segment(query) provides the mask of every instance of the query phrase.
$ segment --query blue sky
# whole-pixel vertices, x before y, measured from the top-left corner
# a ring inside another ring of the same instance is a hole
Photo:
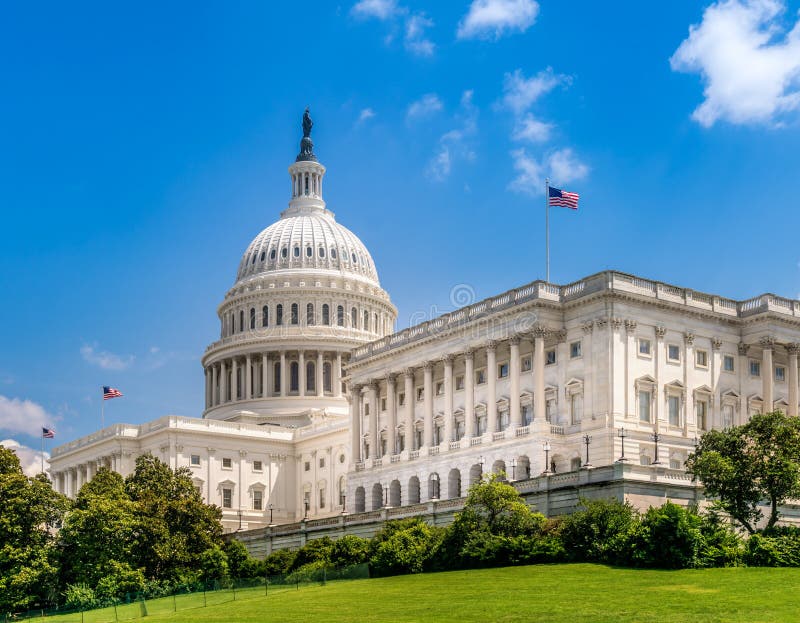
[[[302,109],[311,105],[316,153],[328,168],[325,191],[329,208],[368,245],[399,312],[399,324],[452,309],[450,291],[466,283],[479,299],[544,276],[543,177],[581,194],[581,210],[552,212],[552,281],[565,283],[609,267],[741,299],[766,291],[796,298],[800,289],[797,203],[800,163],[800,32],[797,1],[751,0],[598,3],[561,0],[465,0],[458,2],[364,0],[360,2],[248,3],[21,3],[5,6],[0,24],[0,138],[0,259],[0,438],[37,448],[39,425],[53,425],[61,443],[99,427],[101,384],[118,385],[126,397],[107,403],[106,422],[140,422],[170,413],[199,416],[204,396],[200,354],[219,332],[215,309],[232,283],[241,254],[255,235],[277,218],[289,199],[287,168],[298,150]]]

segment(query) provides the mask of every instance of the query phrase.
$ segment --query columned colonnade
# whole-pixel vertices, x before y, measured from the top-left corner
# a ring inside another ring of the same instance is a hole
[[[70,497],[74,498],[82,486],[84,484],[92,479],[100,468],[104,467],[110,470],[119,472],[121,468],[121,453],[115,452],[112,454],[71,467],[63,471],[55,472],[50,474],[54,489],[58,492]]]

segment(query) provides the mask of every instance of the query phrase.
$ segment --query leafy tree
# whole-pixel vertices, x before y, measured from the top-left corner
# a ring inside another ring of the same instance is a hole
[[[0,558],[0,611],[11,611],[25,609],[36,603],[52,602],[56,600],[57,575],[56,554],[52,528],[59,524],[69,504],[66,498],[54,491],[47,477],[43,473],[31,478],[24,475],[18,457],[12,450],[0,446]]]
[[[423,572],[428,562],[435,554],[442,539],[443,531],[430,526],[420,519],[411,519],[390,522],[378,533],[371,544],[370,566],[373,576],[383,576]]]
[[[560,532],[562,543],[571,560],[609,564],[624,564],[629,558],[631,539],[638,528],[640,520],[639,514],[628,502],[622,503],[611,500],[603,500],[593,501],[581,500],[582,509],[564,518]]]
[[[757,522],[764,517],[758,505],[765,500],[769,502],[770,512],[766,528],[771,529],[779,519],[778,507],[788,499],[800,496],[800,419],[786,416],[781,411],[751,417],[748,423],[725,431],[713,430],[703,435],[697,448],[687,461],[687,470],[702,481],[707,495],[717,498],[716,507],[726,512],[751,534],[755,532]]]
[[[295,558],[292,565],[292,571],[311,563],[321,561],[326,564],[330,562],[330,556],[333,545],[333,541],[328,537],[322,537],[322,538],[310,540],[304,546],[297,550]]]
[[[199,561],[202,579],[206,582],[210,582],[216,580],[226,580],[229,576],[229,568],[227,556],[221,547],[215,544],[200,554]]]
[[[330,563],[339,570],[353,565],[361,564],[367,561],[369,556],[369,541],[354,535],[346,535],[333,542],[330,554]]]
[[[225,544],[224,551],[227,557],[230,576],[234,578],[249,578],[264,575],[263,563],[251,556],[243,543],[235,539],[231,539],[228,543]]]
[[[264,559],[264,566],[265,574],[271,576],[276,576],[288,573],[292,567],[296,556],[296,552],[286,549],[279,549],[274,551]]]

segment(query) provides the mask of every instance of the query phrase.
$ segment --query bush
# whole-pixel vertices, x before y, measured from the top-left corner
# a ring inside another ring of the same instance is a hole
[[[311,563],[321,561],[325,563],[330,563],[330,559],[333,542],[329,537],[323,537],[321,538],[308,541],[306,545],[297,550],[295,558],[292,564],[292,571]]]
[[[95,591],[98,601],[105,603],[111,603],[115,600],[125,595],[142,592],[145,588],[146,583],[144,575],[141,569],[132,569],[129,565],[115,561],[111,561],[110,568],[97,584]]]
[[[636,533],[640,519],[638,512],[629,504],[616,501],[591,501],[581,500],[583,509],[563,519],[560,532],[560,537],[569,560],[610,564],[625,564],[630,558],[631,537]]]
[[[752,535],[748,540],[745,547],[744,561],[749,566],[791,567],[800,566],[800,532],[797,528],[783,527]]]
[[[224,551],[218,545],[214,545],[203,552],[200,556],[200,568],[202,580],[205,582],[225,580],[229,577],[229,569],[227,557]]]
[[[701,531],[704,541],[700,554],[700,565],[704,567],[730,567],[742,564],[744,553],[744,545],[741,539],[728,523],[715,512],[712,512],[701,516],[702,520]]]
[[[370,564],[371,574],[375,576],[384,576],[422,572],[428,562],[435,554],[442,539],[443,534],[442,530],[430,527],[423,521],[415,519],[389,523],[374,539],[371,547]]]
[[[347,567],[364,563],[368,561],[370,544],[368,540],[352,535],[346,535],[333,542],[330,553],[330,562],[336,569],[342,569]]]
[[[264,575],[264,565],[258,560],[252,557],[243,543],[234,538],[225,545],[224,551],[227,557],[229,572],[230,576],[234,578],[251,578]]]
[[[64,596],[65,600],[64,604],[66,608],[84,610],[95,608],[98,603],[94,590],[85,584],[72,584],[67,586]]]
[[[321,559],[306,564],[298,568],[288,575],[284,580],[288,583],[295,583],[302,582],[321,581],[325,576],[325,570],[329,563]]]
[[[286,549],[280,549],[274,551],[264,559],[263,564],[265,574],[269,576],[274,576],[283,575],[289,573],[294,563],[296,556],[296,552]]]
[[[702,518],[690,510],[669,502],[658,508],[650,508],[642,519],[640,532],[631,540],[635,545],[631,555],[631,562],[636,566],[640,566],[673,569],[701,567],[701,552],[706,543],[701,530]]]

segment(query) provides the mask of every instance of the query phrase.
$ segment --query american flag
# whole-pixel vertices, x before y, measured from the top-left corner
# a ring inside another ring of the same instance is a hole
[[[45,428],[47,427],[42,427],[42,437],[45,438],[49,438],[51,439],[55,437],[55,432],[53,429]]]
[[[579,194],[565,191],[551,186],[549,188],[548,205],[552,207],[564,207],[576,210],[578,209]]]
[[[103,400],[106,400],[118,397],[122,397],[123,395],[118,389],[107,386],[103,386]]]

